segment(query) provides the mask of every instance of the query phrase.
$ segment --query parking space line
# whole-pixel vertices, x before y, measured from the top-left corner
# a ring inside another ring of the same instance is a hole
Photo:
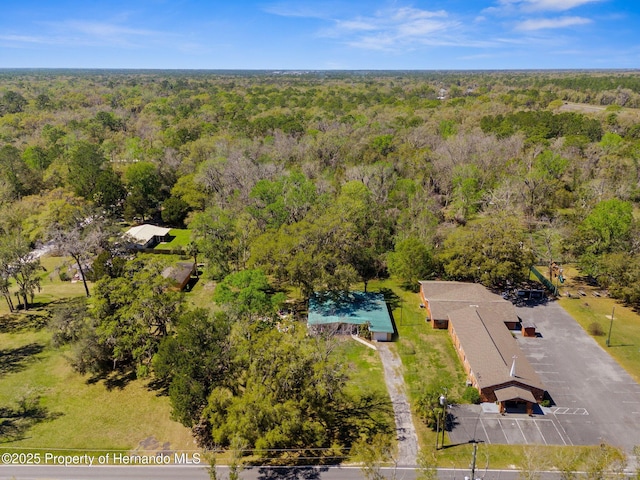
[[[534,420],[535,425],[539,432],[546,446],[547,444],[548,446],[548,442],[547,442],[545,437],[542,433],[542,432],[538,423],[538,421]]]
[[[572,442],[570,437],[567,435],[566,431],[560,422],[556,419],[556,421],[552,422],[558,434],[562,440],[566,447],[567,443],[565,437],[565,436],[569,441],[573,446],[573,442]],[[559,424],[565,434],[564,437],[558,428]]]
[[[527,445],[529,444],[528,440],[523,431],[521,427],[518,419],[516,419],[516,424],[518,427],[522,435],[524,440]]]
[[[487,432],[483,421],[479,422],[481,423],[485,436],[486,440],[487,438],[487,443],[491,444],[491,441],[489,436]]]

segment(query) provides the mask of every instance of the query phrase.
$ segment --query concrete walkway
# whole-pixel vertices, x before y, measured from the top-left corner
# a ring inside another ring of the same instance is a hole
[[[406,395],[405,385],[402,373],[402,364],[400,358],[391,351],[388,344],[382,342],[377,345],[381,360],[383,365],[385,381],[391,400],[393,408],[396,426],[398,445],[398,465],[417,465],[418,441],[416,431],[412,419],[410,405]]]

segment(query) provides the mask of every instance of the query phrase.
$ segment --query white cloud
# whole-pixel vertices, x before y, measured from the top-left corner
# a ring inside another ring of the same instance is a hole
[[[9,34],[5,35],[0,35],[0,41],[10,42],[17,43],[26,43],[30,44],[47,43],[47,39],[42,37],[22,35],[16,35]]]
[[[518,8],[524,11],[566,11],[584,5],[604,1],[602,0],[498,0],[498,4],[502,7],[500,10]],[[490,7],[484,11],[495,11],[496,7]]]
[[[332,19],[333,25],[319,32],[320,36],[339,39],[348,45],[356,48],[381,51],[393,51],[410,49],[423,45],[455,45],[468,44],[461,33],[462,24],[459,20],[451,19],[446,11],[442,10],[432,11],[409,7],[401,7],[393,9],[386,9],[377,11],[371,15],[352,18]]]
[[[518,23],[515,28],[518,30],[527,31],[532,31],[546,29],[552,29],[563,28],[578,25],[584,25],[592,22],[590,19],[582,17],[559,17],[561,18],[531,19]]]

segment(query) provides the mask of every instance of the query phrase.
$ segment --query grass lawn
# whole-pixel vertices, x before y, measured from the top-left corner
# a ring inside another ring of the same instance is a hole
[[[191,231],[187,229],[171,229],[169,233],[170,236],[174,238],[169,242],[163,242],[157,245],[154,249],[162,250],[163,249],[176,249],[185,248],[191,241]]]
[[[130,450],[138,447],[141,442],[154,438],[161,444],[168,441],[173,449],[193,449],[194,445],[189,430],[170,419],[170,407],[168,398],[149,388],[147,380],[134,380],[121,387],[114,384],[110,390],[104,381],[91,382],[89,376],[81,376],[72,369],[68,360],[69,348],[57,349],[51,345],[51,334],[46,328],[46,305],[64,298],[85,295],[82,282],[61,282],[56,269],[69,260],[61,257],[45,257],[40,261],[45,269],[41,276],[41,292],[35,295],[34,304],[28,311],[10,314],[5,301],[0,306],[0,409],[8,409],[16,414],[11,420],[11,427],[0,430],[0,449],[28,449],[32,448],[97,450],[118,449]],[[19,409],[19,399],[40,396],[40,404],[31,409]]]
[[[631,309],[606,296],[594,296],[594,292],[601,295],[601,289],[587,284],[580,276],[576,269],[570,266],[564,266],[564,273],[566,280],[560,289],[561,297],[559,301],[561,306],[590,334],[590,325],[597,323],[604,334],[592,336],[636,381],[640,383],[640,315]],[[611,315],[613,311],[614,317],[611,332],[610,347],[605,346],[611,324]],[[584,292],[585,296],[580,296],[579,291]],[[571,293],[571,297],[567,297],[567,292]]]
[[[40,395],[42,411],[31,419],[27,413],[19,421],[21,427],[27,427],[24,431],[2,438],[2,447],[73,449],[131,449],[150,437],[154,437],[161,442],[170,442],[172,448],[190,449],[194,447],[189,430],[170,420],[170,408],[168,398],[149,388],[145,380],[135,380],[122,387],[114,386],[109,390],[103,380],[91,383],[88,376],[81,376],[72,369],[67,359],[68,349],[54,349],[50,343],[51,334],[45,328],[11,331],[2,330],[0,334],[0,349],[4,357],[9,359],[0,369],[0,407],[15,409],[20,398],[33,394]]]

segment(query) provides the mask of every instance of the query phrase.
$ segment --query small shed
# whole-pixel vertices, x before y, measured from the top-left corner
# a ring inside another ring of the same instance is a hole
[[[535,324],[534,324],[530,322],[526,323],[522,323],[522,333],[524,337],[535,337],[537,336]]]
[[[391,317],[383,295],[379,293],[352,291],[354,292],[328,293],[315,293],[309,300],[308,326],[312,329],[317,330],[332,328],[338,333],[350,334],[360,332],[363,325],[367,324],[373,340],[380,341],[391,341],[394,329]]]
[[[195,262],[180,262],[172,266],[165,268],[162,273],[162,276],[171,281],[171,289],[178,291],[182,291],[186,287],[190,280],[193,273],[194,273],[196,266]]]

